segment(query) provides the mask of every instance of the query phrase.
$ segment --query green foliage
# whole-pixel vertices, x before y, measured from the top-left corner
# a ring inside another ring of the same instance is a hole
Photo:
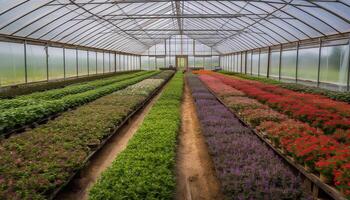
[[[130,85],[134,84],[160,72],[150,72],[125,80],[121,81],[84,92],[71,95],[64,96],[63,98],[57,100],[43,101],[39,103],[32,105],[16,108],[6,110],[0,113],[0,135],[12,129],[28,124],[32,123],[49,116],[66,110],[72,108],[79,106],[97,99],[103,96],[124,88]]]
[[[81,168],[85,160],[90,153],[111,134],[111,129],[119,125],[126,116],[130,113],[154,91],[162,82],[157,79],[152,84],[147,79],[136,84],[114,93],[103,97],[69,112],[66,112],[57,118],[35,129],[23,133],[5,140],[0,141],[0,199],[46,199],[56,189],[61,185],[77,170]],[[137,85],[140,91],[139,93],[127,92]],[[148,83],[146,87],[139,87],[144,85]]]
[[[113,163],[102,175],[102,176],[90,192],[90,199],[94,200],[131,199],[172,199],[175,187],[175,180],[174,167],[175,163],[177,134],[180,126],[181,104],[183,89],[183,73],[177,73],[165,89],[160,98],[154,105],[141,126],[129,143],[127,147],[116,159]]]
[[[131,73],[135,73],[135,71],[126,71],[124,72],[120,72],[104,74],[96,74],[88,76],[62,80],[58,80],[47,82],[30,83],[26,84],[12,86],[6,87],[1,88],[0,93],[0,99],[14,98],[20,95],[24,95],[42,91],[50,90],[54,89],[61,88],[72,85],[73,84],[77,84],[104,78],[112,77],[113,76],[127,74]]]
[[[315,94],[323,95],[335,100],[342,101],[350,103],[350,92],[331,91],[326,89],[309,86],[304,85],[295,83],[284,83],[276,80],[265,78],[259,77],[255,77],[250,75],[242,74],[234,72],[220,71],[220,73],[224,74],[231,75],[242,78],[261,82],[271,84],[278,85],[281,87],[295,91],[299,92]]]

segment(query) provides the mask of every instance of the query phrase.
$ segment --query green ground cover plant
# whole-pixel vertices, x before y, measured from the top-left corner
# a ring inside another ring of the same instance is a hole
[[[153,71],[125,80],[121,81],[84,92],[71,95],[68,95],[57,100],[53,100],[45,101],[32,105],[16,108],[6,110],[0,113],[0,135],[5,133],[10,130],[32,123],[49,116],[58,113],[62,112],[70,108],[73,108],[79,106],[97,99],[101,97],[119,90],[143,80],[159,73],[161,73]]]
[[[156,88],[160,86],[164,79],[160,79],[155,76],[145,80],[109,95],[103,97],[90,103],[80,107],[75,110],[64,113],[56,119],[34,129],[12,137],[8,139],[0,141],[0,199],[46,199],[59,187],[75,172],[83,166],[85,160],[96,148],[106,138],[111,135],[111,130],[120,125],[127,115],[135,110]]]
[[[90,192],[89,198],[92,200],[129,199],[172,199],[174,194],[175,186],[175,175],[174,171],[176,151],[176,146],[177,136],[181,121],[181,105],[183,89],[183,74],[178,72],[166,87],[160,98],[154,105],[137,132],[129,142],[127,147],[116,159],[113,163],[102,175],[102,176]]]

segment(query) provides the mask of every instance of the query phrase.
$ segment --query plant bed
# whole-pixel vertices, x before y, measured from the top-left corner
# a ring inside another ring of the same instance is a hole
[[[39,122],[43,120],[46,121],[46,117],[47,118],[62,112],[82,105],[97,99],[103,96],[124,88],[132,84],[134,84],[160,72],[149,72],[129,79],[118,82],[91,90],[76,94],[66,96],[60,99],[56,100],[48,101],[44,101],[40,103],[23,107],[11,109],[0,113],[0,136],[8,135],[22,129],[23,126]]]
[[[339,144],[334,140],[328,136],[324,135],[321,131],[311,127],[304,123],[295,121],[295,120],[286,119],[275,121],[273,119],[263,118],[263,120],[257,128],[260,132],[253,131],[272,148],[291,163],[297,169],[301,169],[303,174],[316,185],[315,188],[320,188],[335,199],[345,199],[334,187],[334,185],[327,185],[318,178],[319,174],[313,174],[310,172],[317,173],[317,171],[305,169],[305,161],[308,167],[313,166],[312,168],[318,167],[319,171],[329,170],[333,159],[333,161],[337,159],[339,164],[346,165],[346,161],[349,157],[344,157],[346,152],[349,152],[344,145]],[[338,175],[340,181],[337,186],[347,184],[344,182],[346,175],[344,171]],[[244,112],[237,112],[233,110],[235,115],[244,116]],[[221,102],[226,105],[230,103],[224,99],[220,100],[220,97],[218,97]],[[202,81],[206,84],[206,79],[201,77]],[[259,108],[254,110],[255,112],[263,109]],[[266,110],[260,113],[266,112],[270,108],[265,108]],[[335,156],[331,153],[335,150]],[[244,123],[250,122],[241,120]],[[232,97],[231,100],[232,101],[236,97]],[[327,158],[324,162],[322,158]],[[340,153],[344,153],[342,155],[337,155]],[[283,150],[280,150],[281,145]]]
[[[180,125],[181,105],[183,89],[183,76],[179,71],[165,88],[161,96],[151,109],[141,126],[133,137],[129,142],[125,150],[121,152],[111,166],[103,173],[101,177],[91,190],[89,196],[90,199],[172,199],[175,188],[175,180],[174,167],[175,163],[177,135]]]
[[[227,199],[237,198],[238,199],[309,199],[302,193],[301,181],[280,159],[279,157],[253,134],[250,129],[246,127],[223,105],[216,98],[196,77],[189,77],[188,82],[195,100],[197,111],[202,128],[202,131],[206,139],[215,167],[218,177],[221,182],[223,191]],[[207,97],[203,99],[204,93]],[[208,95],[212,96],[210,99]]]
[[[64,113],[55,120],[48,123],[37,128],[0,142],[0,199],[45,199],[51,197],[61,188],[85,165],[88,160],[107,140],[128,117],[146,101],[150,98],[150,95],[166,80],[152,79],[156,81],[149,82],[149,80],[136,84],[139,88],[139,93],[136,93],[134,88],[130,93],[128,88],[103,97],[95,101],[69,112]],[[148,86],[144,85],[148,82]],[[135,87],[134,84],[131,89]]]
[[[54,80],[32,83],[22,84],[10,86],[5,86],[0,88],[0,99],[9,99],[17,97],[17,96],[30,94],[34,92],[40,92],[69,86],[73,84],[77,84],[96,80],[101,79],[117,76],[130,73],[134,73],[138,71],[125,71],[123,72],[116,72],[104,74],[95,74],[87,76],[79,77],[68,78],[64,79]]]

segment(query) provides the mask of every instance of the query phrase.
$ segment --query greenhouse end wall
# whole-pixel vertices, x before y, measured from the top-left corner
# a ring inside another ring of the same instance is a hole
[[[328,89],[342,91],[349,91],[349,52],[349,40],[344,39],[342,40],[338,40],[323,42],[322,41],[318,44],[307,44],[301,45],[297,43],[293,45],[275,47],[228,54],[220,57],[220,61],[222,69],[228,71],[246,74],[254,76],[265,77],[286,82],[290,82],[299,83],[312,86],[316,86]]]
[[[118,72],[121,71],[141,70],[140,56],[134,55],[119,54],[115,52],[107,51],[101,51],[75,48],[55,47],[42,45],[12,42],[4,41],[0,41],[0,87],[20,84],[59,80],[61,79],[81,77],[92,75]]]

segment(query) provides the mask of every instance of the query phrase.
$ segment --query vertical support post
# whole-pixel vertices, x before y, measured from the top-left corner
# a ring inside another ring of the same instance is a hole
[[[251,65],[250,69],[251,67],[250,71],[251,71],[250,75],[252,75],[253,64],[252,60],[253,62],[253,55],[254,51],[252,49],[251,54],[251,60],[250,65]]]
[[[347,68],[348,72],[347,81],[347,91],[349,91],[350,89],[350,83],[349,85],[350,81],[350,39],[348,42],[349,51],[348,49],[348,61]]]
[[[98,54],[97,50],[95,53],[96,61],[96,75],[98,72],[97,68],[98,70],[98,62],[97,57],[98,59],[97,52]]]
[[[167,53],[167,43],[165,38],[164,41],[165,47],[165,51],[164,64],[165,68],[167,68],[166,63],[166,62],[167,58],[166,60],[167,56],[166,57]]]
[[[224,69],[223,68],[221,65],[221,55],[219,55],[219,64],[220,68]]]
[[[318,60],[318,64],[317,79],[317,87],[319,87],[320,83],[320,75],[321,59],[321,54],[322,44],[322,40],[320,37],[319,42],[319,51]]]
[[[297,48],[296,63],[296,74],[295,77],[296,75],[295,79],[296,84],[298,80],[298,72],[299,58],[299,42],[297,42]]]
[[[115,51],[114,53],[114,72],[118,71],[117,70],[116,66],[117,64],[117,56],[115,55],[117,55]]]
[[[247,54],[248,52],[246,50],[245,55],[245,74],[247,74],[247,59],[248,55]]]
[[[27,42],[28,41],[24,40],[24,60],[25,74],[25,83],[29,82],[28,81],[28,70],[27,55]]]
[[[139,70],[143,69],[141,67],[141,56],[139,56]]]
[[[78,62],[78,48],[76,48],[76,76],[79,77],[79,74],[78,69],[79,71]]]
[[[87,63],[88,77],[90,74],[90,70],[89,67],[90,69],[89,60],[89,50],[87,50]]]
[[[63,46],[62,50],[63,48],[63,63],[64,77],[64,81],[66,78],[66,65],[65,52],[65,47]]]
[[[102,58],[103,63],[102,67],[103,65],[103,75],[105,72],[105,62],[104,51],[102,52],[103,60]]]
[[[49,58],[48,49],[48,45],[47,43],[45,47],[46,57],[46,68],[47,82],[49,81]]]
[[[280,48],[279,63],[279,82],[281,79],[281,71],[282,57],[283,47],[282,49],[282,45],[281,43]]]
[[[270,67],[271,55],[271,47],[268,47],[268,54],[267,69],[267,78],[269,78],[270,71]]]
[[[111,72],[111,59],[110,52],[108,53],[109,59],[109,72]]]
[[[259,47],[259,51],[258,64],[258,76],[260,76],[260,72],[261,58],[261,50]]]
[[[241,66],[240,67],[240,72],[242,75],[243,69],[243,52],[240,52],[241,65],[240,63]]]

